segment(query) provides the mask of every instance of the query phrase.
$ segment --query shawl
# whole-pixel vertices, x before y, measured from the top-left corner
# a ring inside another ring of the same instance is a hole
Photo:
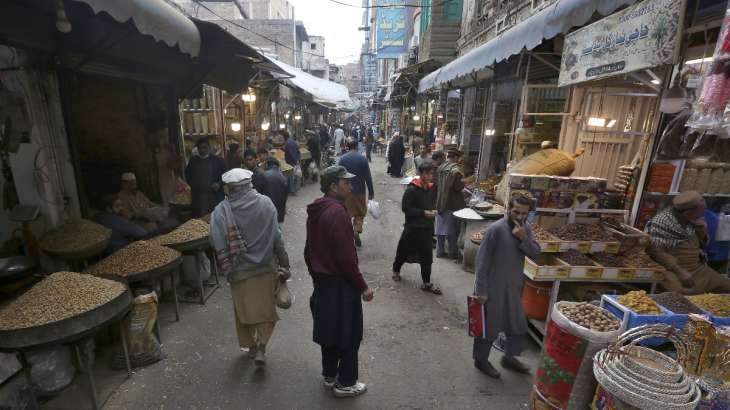
[[[662,211],[649,221],[646,226],[646,232],[649,234],[651,241],[655,246],[666,249],[673,249],[683,242],[690,239],[696,234],[694,227],[690,224],[686,226],[682,225],[677,219],[671,207]]]

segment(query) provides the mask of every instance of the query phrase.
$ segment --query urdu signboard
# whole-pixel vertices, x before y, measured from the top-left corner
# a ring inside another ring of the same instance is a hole
[[[408,26],[407,22],[409,13],[404,5],[404,0],[376,0],[376,5],[378,6],[376,18],[376,54],[378,59],[390,59],[397,58],[401,55],[407,52],[408,43]]]
[[[676,62],[681,40],[681,29],[684,19],[686,0],[646,0],[567,35],[564,42],[559,81],[559,87],[623,74]]]

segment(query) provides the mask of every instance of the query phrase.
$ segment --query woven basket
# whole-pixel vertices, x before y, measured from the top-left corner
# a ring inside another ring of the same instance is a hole
[[[657,324],[635,328],[623,334],[616,343],[600,351],[595,355],[593,368],[596,379],[606,391],[628,408],[632,406],[643,409],[678,409],[694,410],[701,397],[701,393],[696,383],[687,376],[678,362],[667,356],[636,344],[651,337],[663,337],[669,339],[675,346],[681,363],[687,352],[687,347],[684,342],[676,333],[676,329],[669,325]]]

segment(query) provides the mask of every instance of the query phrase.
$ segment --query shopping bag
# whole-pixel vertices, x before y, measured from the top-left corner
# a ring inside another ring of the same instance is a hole
[[[719,242],[730,241],[730,214],[721,214],[718,225],[715,240]]]
[[[373,200],[369,200],[367,204],[368,211],[374,219],[379,219],[382,214],[382,210],[380,205],[377,201]]]
[[[472,296],[467,296],[468,318],[468,326],[469,336],[473,337],[486,338],[486,306],[479,303],[477,296],[470,295]]]
[[[279,282],[275,292],[275,298],[276,306],[282,309],[289,309],[292,304],[292,295],[289,290],[286,282]]]

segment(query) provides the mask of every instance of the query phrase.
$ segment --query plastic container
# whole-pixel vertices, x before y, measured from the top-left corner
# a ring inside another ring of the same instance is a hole
[[[675,313],[665,308],[664,306],[658,305],[664,314],[660,315],[649,315],[639,314],[618,302],[618,295],[602,295],[601,300],[601,307],[609,311],[621,321],[621,332],[626,331],[630,329],[645,325],[662,323],[676,327],[678,329],[682,329],[687,323],[688,319],[688,315]],[[661,338],[652,338],[640,343],[645,345],[654,346],[666,343],[669,340]]]
[[[522,294],[522,302],[525,313],[529,318],[540,320],[544,320],[547,316],[549,305],[551,291],[553,286],[553,282],[543,282],[535,281],[525,278],[525,281]]]

